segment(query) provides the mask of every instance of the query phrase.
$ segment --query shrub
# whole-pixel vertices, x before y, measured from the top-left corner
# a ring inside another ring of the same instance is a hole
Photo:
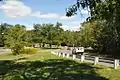
[[[21,53],[24,54],[33,54],[37,53],[37,49],[35,48],[25,48],[21,50]]]
[[[22,49],[23,49],[24,46],[21,44],[15,44],[15,45],[11,47],[11,48],[13,55],[19,55],[20,54]]]

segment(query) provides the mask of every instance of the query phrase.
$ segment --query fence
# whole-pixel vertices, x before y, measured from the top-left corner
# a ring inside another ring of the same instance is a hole
[[[78,59],[82,62],[90,62],[95,64],[93,65],[99,64],[111,67],[114,67],[114,69],[118,69],[120,65],[119,66],[120,63],[118,59],[106,58],[96,56],[82,55],[77,55],[66,52],[63,52],[51,51],[52,54],[57,55],[60,57],[62,57],[66,58],[64,57],[68,58],[72,58],[73,60]]]

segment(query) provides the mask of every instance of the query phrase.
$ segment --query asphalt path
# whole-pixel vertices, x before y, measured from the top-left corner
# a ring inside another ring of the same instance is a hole
[[[11,53],[11,50],[9,49],[0,49],[0,54],[6,54]]]

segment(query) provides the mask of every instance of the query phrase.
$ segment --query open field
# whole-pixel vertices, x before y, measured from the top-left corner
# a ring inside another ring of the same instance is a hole
[[[77,61],[70,60],[66,59],[60,58],[57,56],[53,55],[50,53],[50,49],[41,49],[35,54],[27,55],[23,54],[18,57],[24,57],[19,60],[15,61],[16,56],[14,56],[10,54],[0,55],[0,80],[119,80],[120,78],[120,71],[119,69],[115,70],[114,69],[102,66],[93,66],[92,64],[88,63],[80,63]]]

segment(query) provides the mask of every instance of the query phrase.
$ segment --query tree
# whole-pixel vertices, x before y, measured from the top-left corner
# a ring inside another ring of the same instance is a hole
[[[45,43],[49,44],[50,48],[52,47],[52,44],[60,45],[61,43],[61,37],[60,37],[63,30],[63,29],[59,27],[62,25],[62,24],[58,22],[57,22],[55,26],[52,24],[34,24],[34,31],[33,29],[34,34],[33,32],[34,36],[33,39],[36,44],[36,42],[39,43],[43,43],[43,48],[44,46]]]
[[[6,23],[4,23],[0,25],[0,46],[2,47],[6,46],[4,44],[4,40],[5,40],[4,36],[8,30],[8,29],[12,26]]]
[[[68,31],[64,31],[62,37],[62,45],[71,46],[73,46],[74,42],[73,35],[72,34],[73,32],[66,30]]]
[[[32,32],[31,36],[32,34],[32,40],[33,44],[36,43],[40,43],[40,48],[42,46],[41,43],[45,43],[44,42],[43,38],[44,39],[42,35],[41,34],[41,27],[44,25],[39,24],[35,24],[33,25],[34,29],[30,32]],[[43,45],[43,47],[44,47],[44,46]]]
[[[6,46],[10,48],[12,50],[13,54],[14,54],[17,55],[15,54],[20,54],[20,50],[24,47],[26,43],[25,42],[25,32],[26,34],[25,26],[17,24],[18,25],[15,25],[8,30],[6,35],[5,36],[5,42]]]
[[[28,30],[27,32],[26,30],[25,38],[25,42],[28,44],[25,46],[32,46],[33,42],[33,37],[34,33],[33,35],[33,30]]]
[[[44,32],[41,33],[45,34],[47,42],[48,43],[49,43],[50,48],[52,48],[52,44],[55,36],[56,36],[54,26],[53,28],[53,24],[46,24],[46,27],[43,27],[44,31],[43,29]]]
[[[57,48],[60,44],[61,46],[62,40],[62,34],[64,30],[61,28],[59,27],[62,26],[62,23],[57,22],[54,28],[55,28],[55,34],[56,34],[54,39],[53,42],[56,46],[57,44]]]
[[[87,19],[87,21],[91,22],[93,21],[94,23],[95,19],[97,21],[101,21],[101,22],[104,27],[101,32],[101,35],[97,35],[95,36],[99,36],[100,39],[103,39],[101,40],[99,40],[98,43],[101,44],[101,48],[103,49],[104,48],[103,52],[104,50],[107,54],[108,53],[114,54],[119,52],[120,48],[120,26],[119,28],[120,24],[119,22],[120,20],[120,9],[119,11],[120,5],[120,0],[77,0],[76,4],[75,4],[71,6],[66,10],[66,14],[67,16],[71,16],[77,14],[77,11],[81,11],[81,9],[86,9],[86,7],[89,11],[90,15]],[[103,21],[105,22],[102,23],[102,21]],[[105,23],[107,25],[104,25]],[[97,38],[96,40],[98,40]]]

